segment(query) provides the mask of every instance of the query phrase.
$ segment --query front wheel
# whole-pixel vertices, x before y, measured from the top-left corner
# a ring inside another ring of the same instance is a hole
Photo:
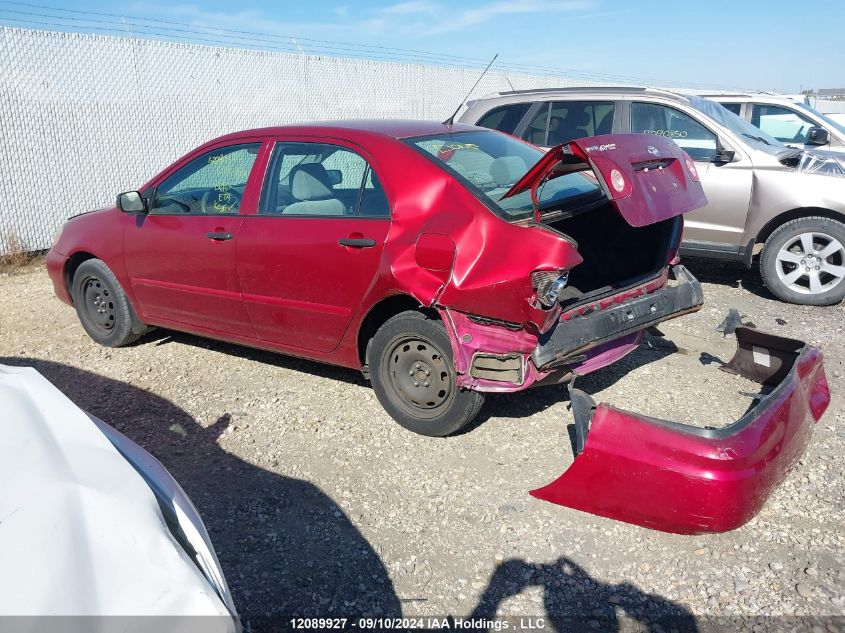
[[[837,303],[845,297],[845,224],[826,217],[808,217],[787,222],[774,231],[766,241],[760,260],[760,270],[765,284],[774,295],[786,302],[809,305],[829,305]]]
[[[467,425],[476,417],[483,403],[483,394],[457,387],[450,340],[442,323],[416,311],[406,311],[391,318],[376,332],[368,351],[368,360],[373,387],[380,404],[400,425],[416,433],[428,436],[445,436],[455,432]]]
[[[90,259],[82,263],[74,273],[71,291],[72,298],[81,324],[91,338],[102,345],[110,347],[119,347],[135,341],[148,329],[137,320],[128,299],[114,274],[102,260]]]

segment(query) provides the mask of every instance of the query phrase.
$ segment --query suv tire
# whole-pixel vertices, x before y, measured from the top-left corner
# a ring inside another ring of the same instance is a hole
[[[845,224],[829,218],[814,216],[789,221],[777,228],[766,241],[760,260],[761,275],[766,286],[777,297],[786,302],[809,305],[830,305],[840,302],[845,296]]]

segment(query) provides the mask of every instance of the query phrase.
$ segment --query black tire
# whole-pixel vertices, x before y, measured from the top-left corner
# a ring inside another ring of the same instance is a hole
[[[477,416],[485,399],[482,393],[458,388],[450,340],[442,323],[419,312],[405,311],[387,320],[376,333],[368,349],[368,362],[372,384],[378,400],[390,416],[406,429],[422,435],[442,437],[454,433],[468,424]]]
[[[119,347],[132,343],[145,333],[147,329],[137,318],[124,292],[115,276],[105,263],[98,259],[89,259],[80,264],[73,276],[71,293],[80,322],[90,337],[99,344],[110,347]]]
[[[785,302],[808,305],[831,305],[840,302],[845,296],[845,278],[830,274],[830,269],[840,273],[845,265],[845,250],[839,249],[823,258],[825,245],[837,246],[833,242],[838,242],[840,246],[845,246],[845,224],[829,218],[813,216],[789,221],[777,228],[766,241],[760,259],[760,273],[767,288],[777,297]],[[803,244],[808,235],[814,251],[805,254]]]

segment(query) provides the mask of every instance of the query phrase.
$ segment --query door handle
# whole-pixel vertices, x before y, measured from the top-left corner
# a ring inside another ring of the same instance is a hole
[[[338,240],[338,244],[344,246],[358,248],[370,248],[376,246],[376,242],[374,239],[364,238],[342,238]]]
[[[233,234],[228,232],[217,231],[207,232],[206,236],[210,239],[217,241],[224,241],[233,239]]]

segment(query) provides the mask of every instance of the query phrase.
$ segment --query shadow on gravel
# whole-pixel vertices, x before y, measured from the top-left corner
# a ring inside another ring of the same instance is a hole
[[[498,565],[470,618],[488,620],[495,616],[502,602],[530,587],[542,587],[546,627],[559,632],[575,633],[600,631],[610,633],[634,630],[638,631],[691,633],[699,631],[695,617],[686,607],[654,594],[647,594],[629,583],[607,584],[597,580],[570,559],[563,557],[552,563],[537,565],[516,559],[507,560]]]
[[[749,269],[742,263],[730,261],[705,259],[685,256],[682,262],[700,282],[724,285],[734,288],[742,288],[762,298],[769,300],[777,300],[764,285],[760,276],[758,267],[756,263]]]
[[[401,603],[379,555],[335,503],[316,486],[308,482],[267,471],[230,454],[218,445],[218,439],[229,425],[230,415],[224,412],[212,426],[204,428],[186,412],[164,398],[134,386],[67,365],[32,358],[0,357],[0,364],[34,367],[80,407],[115,427],[158,458],[191,497],[204,519],[244,624],[256,631],[289,630],[289,616],[350,617],[355,615],[401,617]],[[698,631],[693,617],[684,607],[628,584],[609,585],[597,581],[570,559],[562,557],[552,564],[536,565],[513,559],[499,564],[470,618],[493,619],[504,600],[536,585],[543,588],[547,624],[559,631],[626,631],[623,620],[640,622],[647,631]]]
[[[157,328],[132,345],[164,345],[175,343],[197,347],[270,365],[357,385],[368,385],[360,371],[326,364],[194,335]],[[515,394],[488,394],[486,402],[476,420],[455,435],[462,435],[473,431],[492,417],[503,417],[516,418],[529,417],[569,397],[565,386],[546,386]],[[578,386],[592,393],[610,387],[635,368],[654,362],[679,350],[671,341],[646,333],[640,346],[625,358],[604,369],[579,379]]]
[[[208,529],[243,622],[270,622],[282,615],[348,616],[355,614],[398,616],[402,611],[390,578],[377,553],[331,498],[309,482],[276,474],[244,461],[221,448],[217,441],[228,425],[230,417],[225,411],[210,428],[203,428],[188,413],[167,400],[136,387],[63,364],[29,358],[9,357],[0,359],[1,364],[34,367],[80,407],[107,422],[157,457],[180,483],[196,505]]]
[[[214,351],[224,354],[313,375],[352,384],[361,385],[366,384],[361,372],[351,369],[299,358],[278,353],[207,338],[196,335],[164,329],[156,329],[142,337],[131,345],[136,346],[150,344],[158,346],[177,343]]]

